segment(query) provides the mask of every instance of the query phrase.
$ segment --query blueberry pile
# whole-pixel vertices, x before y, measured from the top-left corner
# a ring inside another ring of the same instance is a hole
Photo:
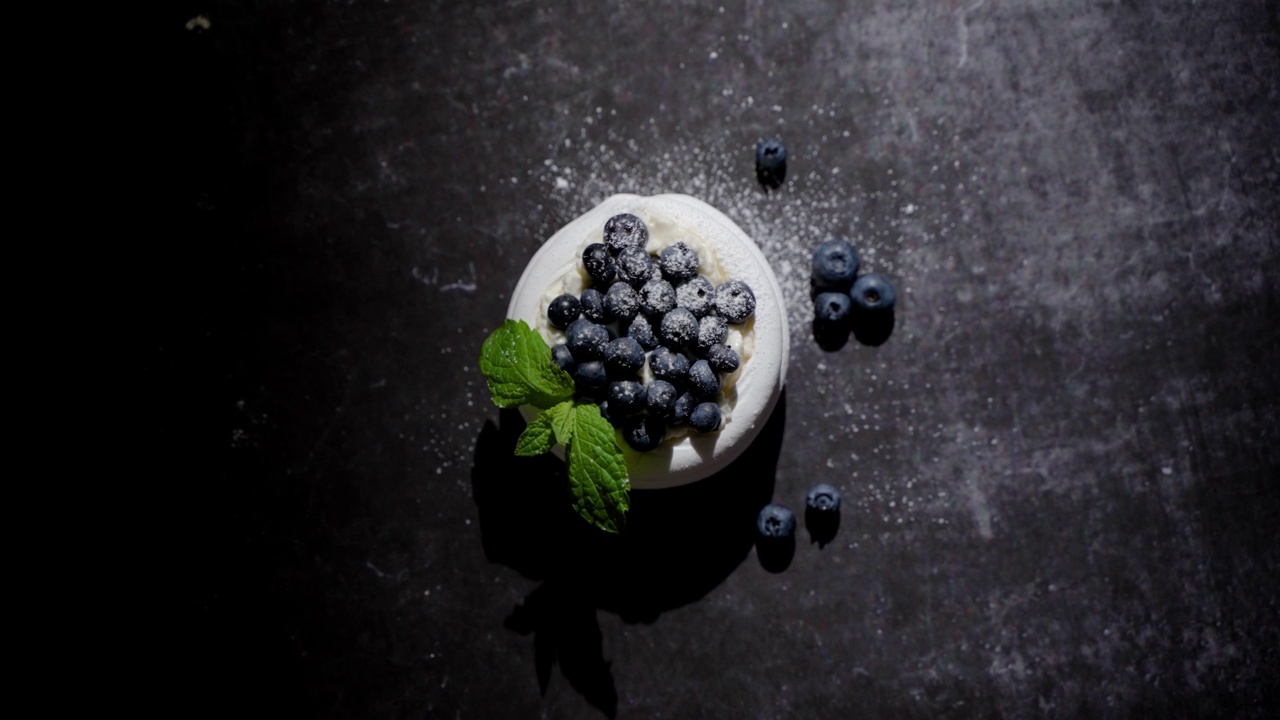
[[[723,376],[736,371],[742,360],[726,342],[729,326],[744,323],[754,314],[756,299],[749,285],[737,279],[716,286],[698,271],[700,260],[694,249],[679,241],[655,256],[647,253],[648,228],[638,216],[623,212],[606,221],[601,242],[591,244],[582,252],[582,264],[591,284],[578,295],[564,294],[553,299],[546,310],[550,324],[565,331],[565,342],[551,348],[555,362],[574,377],[578,397],[598,403],[604,416],[621,429],[626,442],[637,451],[651,451],[660,445],[669,427],[688,426],[700,434],[720,429]],[[647,364],[652,378],[646,383],[641,372]]]
[[[893,285],[879,273],[866,273],[859,277],[860,259],[855,249],[844,239],[825,240],[813,252],[811,280],[814,309],[814,336],[825,349],[836,349],[846,340],[850,331],[864,344],[879,345],[887,338],[892,329],[896,295]]]

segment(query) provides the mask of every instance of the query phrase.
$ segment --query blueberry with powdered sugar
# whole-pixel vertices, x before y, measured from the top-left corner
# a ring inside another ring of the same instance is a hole
[[[703,317],[714,310],[716,291],[712,282],[704,276],[699,275],[676,286],[676,306],[688,309],[697,317]]]
[[[675,290],[670,283],[662,279],[648,281],[639,290],[640,311],[649,316],[661,316],[673,309],[676,303],[676,297]]]
[[[635,339],[641,346],[644,350],[652,350],[657,348],[660,344],[655,330],[652,325],[651,321],[644,314],[637,314],[628,326],[625,332],[626,336]]]
[[[663,344],[674,349],[682,349],[691,345],[697,337],[699,322],[693,313],[686,308],[676,307],[664,315],[659,323],[658,336]]]
[[[604,305],[607,317],[611,320],[627,322],[637,315],[640,305],[639,295],[631,286],[624,282],[619,281],[610,286],[604,297]]]
[[[612,217],[605,223],[603,235],[604,243],[614,255],[621,253],[625,248],[632,247],[644,248],[648,241],[648,229],[646,224],[636,215],[629,213],[621,213]]]
[[[583,250],[582,259],[584,268],[594,284],[599,287],[607,287],[614,279],[616,275],[616,268],[613,256],[606,245],[602,243],[593,243]]]
[[[674,283],[690,279],[696,276],[700,262],[697,253],[684,242],[678,242],[662,250],[658,262],[665,277]]]
[[[726,321],[717,315],[708,315],[700,318],[695,344],[698,352],[704,354],[714,346],[723,343],[727,335],[728,329]]]
[[[626,247],[617,255],[616,262],[617,280],[628,284],[637,289],[653,278],[655,267],[652,257],[641,247]]]
[[[717,314],[732,324],[740,324],[744,322],[755,312],[756,302],[754,294],[749,286],[741,280],[730,280],[716,288],[714,304]]]

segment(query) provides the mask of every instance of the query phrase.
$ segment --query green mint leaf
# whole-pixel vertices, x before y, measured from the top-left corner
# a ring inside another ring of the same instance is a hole
[[[515,449],[515,455],[524,457],[540,455],[550,451],[553,444],[552,418],[549,411],[541,413],[528,424],[517,441]]]
[[[508,319],[483,342],[480,360],[480,368],[486,379],[494,404],[503,408],[530,405],[540,408],[549,408],[572,397],[574,389],[573,378],[552,361],[550,349],[539,333],[522,321]]]
[[[567,465],[573,508],[586,520],[606,532],[617,533],[622,529],[629,506],[629,481],[624,457],[618,445],[614,427],[600,415],[599,408],[593,404],[583,404],[576,407],[572,440],[568,445]]]
[[[571,401],[565,401],[547,410],[544,414],[549,416],[555,442],[567,447],[570,443],[573,436],[574,424],[576,420],[576,405]]]

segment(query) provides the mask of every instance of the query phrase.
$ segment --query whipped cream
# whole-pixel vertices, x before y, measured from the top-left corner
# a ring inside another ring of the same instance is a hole
[[[742,325],[732,325],[726,342],[741,356],[740,368],[723,378],[721,408],[724,423],[719,431],[702,435],[674,427],[660,448],[644,453],[635,451],[619,437],[633,488],[644,489],[671,487],[702,479],[725,467],[747,447],[767,421],[783,388],[789,355],[789,337],[781,290],[768,262],[753,241],[723,213],[691,196],[671,194],[654,196],[614,195],[573,221],[549,238],[532,258],[518,282],[508,310],[508,317],[521,319],[538,329],[550,346],[564,340],[563,332],[550,325],[545,312],[550,300],[563,293],[580,294],[590,283],[580,260],[586,245],[601,241],[604,224],[610,217],[628,211],[644,220],[649,230],[648,253],[655,254],[677,242],[684,242],[700,255],[699,273],[718,285],[730,279],[740,279],[750,286],[757,300],[755,315]],[[537,409],[520,408],[527,420],[537,415]]]

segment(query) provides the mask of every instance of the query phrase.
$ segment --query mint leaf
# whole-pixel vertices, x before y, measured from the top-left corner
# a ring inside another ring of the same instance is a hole
[[[517,441],[515,449],[515,455],[525,457],[539,455],[550,451],[553,444],[553,432],[550,411],[539,413],[526,427]]]
[[[629,505],[628,499],[629,483],[624,457],[618,444],[613,426],[601,416],[599,408],[593,404],[582,404],[575,408],[572,440],[568,445],[567,465],[573,507],[581,517],[606,532],[618,533],[622,528]]]
[[[483,342],[480,360],[480,368],[486,379],[493,401],[498,407],[509,408],[527,404],[540,408],[549,408],[572,397],[574,389],[573,378],[552,361],[550,349],[539,333],[522,321],[508,319]]]
[[[573,436],[574,425],[576,418],[576,405],[571,401],[565,401],[547,410],[544,414],[549,416],[551,425],[554,435],[555,442],[568,447]]]

